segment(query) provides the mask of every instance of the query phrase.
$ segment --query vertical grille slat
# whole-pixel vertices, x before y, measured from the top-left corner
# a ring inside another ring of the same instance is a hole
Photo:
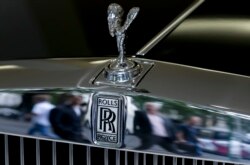
[[[106,165],[185,165],[189,164],[196,165],[247,165],[241,162],[235,163],[228,163],[205,160],[199,160],[188,158],[179,158],[171,156],[162,156],[155,154],[126,151],[115,150],[106,148],[106,149],[95,147],[55,142],[46,141],[36,139],[32,139],[21,137],[9,135],[3,135],[0,137],[2,140],[2,146],[1,148],[5,153],[1,155],[2,159],[0,164],[12,165],[15,157],[15,161],[19,162],[14,164],[27,165],[45,165],[48,158],[48,163],[54,165],[63,164],[67,162],[70,165],[82,165],[84,164],[89,165],[93,164]],[[100,160],[104,160],[102,161],[99,163]]]
[[[4,135],[4,139],[5,145],[4,143],[5,149],[5,165],[9,165],[9,154],[8,141],[8,135]]]
[[[52,144],[52,165],[57,165],[56,151],[56,142],[53,141]]]
[[[87,150],[87,154],[86,152],[87,160],[87,165],[91,165],[91,149],[88,145]]]
[[[118,150],[116,150],[116,165],[120,165],[120,151]]]
[[[108,149],[104,149],[104,165],[109,165],[108,153]]]
[[[143,154],[143,165],[147,165],[146,160],[146,154]]]
[[[177,165],[177,158],[175,157],[173,157],[173,165]]]
[[[185,165],[185,160],[186,159],[182,158],[182,165]]]
[[[25,155],[24,150],[24,141],[23,137],[20,137],[20,165],[24,165],[24,153]]]
[[[153,155],[153,165],[158,165],[158,156],[157,155]]]
[[[193,160],[193,165],[197,165],[197,160]]]
[[[134,155],[134,165],[139,165],[139,154],[135,152]]]
[[[74,156],[73,149],[73,144],[69,144],[69,165],[74,165],[73,154]]]
[[[36,141],[36,165],[40,165],[40,142],[37,138]]]
[[[125,165],[128,165],[128,154],[126,150],[125,153]]]
[[[162,165],[165,165],[165,156],[162,156]]]

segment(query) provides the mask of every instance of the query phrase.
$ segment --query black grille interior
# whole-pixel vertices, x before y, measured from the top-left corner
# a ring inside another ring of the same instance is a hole
[[[150,154],[138,153],[127,151],[123,151],[93,147],[88,147],[80,145],[76,145],[65,143],[42,140],[27,138],[16,136],[0,134],[0,151],[4,154],[0,154],[0,164],[11,165],[77,165],[141,165],[237,165],[228,163],[207,161],[173,157],[169,156],[163,156]]]

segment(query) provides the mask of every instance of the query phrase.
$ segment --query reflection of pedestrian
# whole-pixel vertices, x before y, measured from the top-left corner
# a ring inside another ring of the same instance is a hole
[[[52,137],[54,138],[55,136],[51,131],[49,119],[49,115],[50,111],[55,107],[49,101],[51,96],[43,94],[38,94],[40,95],[35,95],[33,98],[34,105],[31,112],[33,125],[28,132],[29,135],[33,135],[37,132],[44,136]]]
[[[190,116],[192,117],[189,117],[186,123],[180,126],[179,130],[177,133],[177,143],[179,143],[179,147],[189,151],[197,156],[199,156],[202,154],[201,149],[199,145],[199,142],[197,136],[197,131],[195,127],[195,126],[199,125],[201,121],[199,117],[195,116]]]
[[[173,125],[171,121],[167,118],[159,113],[160,108],[162,107],[162,103],[156,102],[148,102],[144,104],[144,109],[147,111],[135,111],[134,126],[134,131],[137,136],[141,139],[141,144],[137,149],[141,150],[149,148],[155,144],[157,144],[161,146],[165,149],[169,151],[176,152],[174,145],[172,142],[175,140],[175,133]]]
[[[50,116],[50,120],[54,131],[57,135],[63,139],[70,140],[78,142],[84,142],[82,135],[81,118],[82,112],[81,110],[82,96],[74,94],[63,94],[63,103],[58,106],[51,111]]]

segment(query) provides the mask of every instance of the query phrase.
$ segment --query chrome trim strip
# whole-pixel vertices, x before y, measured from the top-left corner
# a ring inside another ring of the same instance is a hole
[[[139,50],[136,54],[136,55],[140,55],[143,56],[147,53],[157,44],[166,36],[169,34],[183,22],[192,12],[204,2],[204,0],[197,0],[194,2],[186,9],[179,15],[169,24],[164,28],[155,36]]]

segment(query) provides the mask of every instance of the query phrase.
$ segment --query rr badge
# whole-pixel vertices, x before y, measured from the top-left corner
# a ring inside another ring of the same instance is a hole
[[[100,145],[112,147],[121,147],[123,143],[124,128],[125,124],[126,98],[123,96],[119,95],[103,94],[98,93],[93,95],[92,100],[92,107],[91,111],[92,117],[92,132],[93,142],[98,145]]]

